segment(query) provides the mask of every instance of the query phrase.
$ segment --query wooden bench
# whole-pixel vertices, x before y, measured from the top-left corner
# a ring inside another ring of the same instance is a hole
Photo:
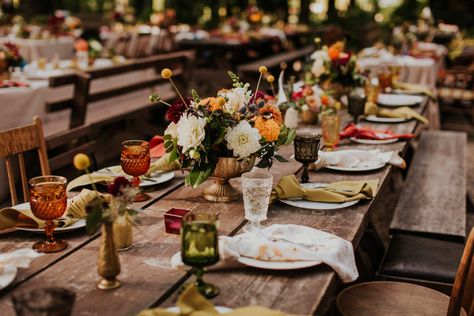
[[[311,53],[315,50],[314,46],[310,45],[298,50],[282,53],[261,59],[248,63],[238,66],[237,69],[238,74],[242,80],[242,81],[247,82],[254,84],[258,81],[259,73],[258,68],[263,65],[267,67],[270,73],[277,75],[283,63],[287,65],[287,73],[293,72],[293,65],[298,62],[304,62]]]
[[[417,149],[391,223],[390,228],[392,232],[407,232],[426,235],[434,235],[441,238],[464,240],[466,235],[466,154],[467,138],[466,133],[442,131],[425,131],[421,135]]]
[[[46,103],[46,112],[53,112],[67,109],[71,109],[69,129],[73,129],[86,123],[86,117],[89,104],[100,101],[127,94],[147,88],[155,87],[166,82],[159,74],[162,68],[168,67],[173,70],[173,78],[180,88],[185,89],[189,78],[194,54],[190,51],[177,52],[153,56],[130,61],[124,64],[103,68],[90,70],[86,72],[79,72],[58,77],[54,77],[50,78],[49,86],[53,88],[66,86],[72,84],[74,87],[73,97],[67,99]],[[105,78],[110,78],[128,73],[148,69],[154,69],[157,75],[150,79],[137,78],[136,82],[129,84],[116,87],[104,91],[94,92],[91,91],[91,85],[94,80]],[[173,93],[165,98],[172,99],[176,96]],[[151,105],[144,100],[143,105],[144,108]],[[112,113],[105,113],[105,118],[110,117]],[[119,115],[124,114],[122,110]],[[127,112],[126,105],[124,111]]]
[[[408,282],[423,285],[450,294],[451,289],[462,254],[466,233],[466,144],[467,138],[465,133],[441,131],[426,131],[421,134],[418,147],[413,158],[390,228],[392,235],[388,246],[376,275],[376,279]]]

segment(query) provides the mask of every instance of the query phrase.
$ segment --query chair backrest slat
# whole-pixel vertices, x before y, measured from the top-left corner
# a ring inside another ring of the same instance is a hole
[[[27,202],[29,200],[28,185],[27,175],[26,172],[25,161],[23,153],[19,153],[18,156],[19,163],[20,169],[21,183],[22,181],[23,198],[24,202]]]
[[[12,165],[11,161],[11,157],[6,157],[5,160],[6,169],[9,183],[9,187],[11,194],[11,199],[12,205],[16,205],[18,202],[17,194],[15,186],[14,174]]]
[[[35,117],[32,124],[27,125],[3,131],[0,132],[0,158],[5,160],[5,164],[8,178],[12,205],[16,205],[18,202],[18,197],[15,185],[15,174],[13,168],[13,160],[12,158],[18,155],[18,159],[22,184],[22,189],[25,202],[28,200],[28,186],[25,159],[23,153],[36,149],[39,157],[40,166],[42,175],[49,175],[50,171],[41,121],[39,117]]]
[[[462,307],[471,315],[474,313],[473,309],[474,291],[474,262],[473,258],[474,252],[474,227],[470,232],[456,276],[452,291],[448,309],[447,316],[459,316]]]

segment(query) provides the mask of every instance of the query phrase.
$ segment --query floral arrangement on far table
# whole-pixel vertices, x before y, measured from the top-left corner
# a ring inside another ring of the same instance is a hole
[[[169,154],[169,162],[179,160],[183,168],[189,168],[190,172],[186,178],[185,183],[194,187],[199,185],[212,175],[220,157],[234,157],[240,161],[261,158],[256,167],[271,168],[273,158],[282,161],[287,161],[276,153],[280,145],[289,144],[293,140],[295,132],[284,125],[280,110],[268,102],[264,94],[258,90],[260,80],[254,92],[250,88],[248,83],[243,84],[235,74],[228,72],[233,84],[232,88],[219,90],[215,96],[207,97],[200,97],[196,91],[192,90],[192,98],[184,99],[176,88],[181,99],[173,104],[168,104],[155,95],[151,97],[152,101],[159,101],[169,106],[167,117],[171,122],[167,128],[164,137],[166,150]],[[164,69],[161,74],[163,78],[171,80],[172,72],[168,69]],[[262,66],[259,70],[261,79],[267,68]]]
[[[315,52],[310,56],[311,62],[310,68],[306,75],[305,81],[309,83],[317,83],[322,85],[324,89],[326,89],[325,85],[333,83],[339,84],[345,87],[353,87],[359,85],[363,82],[363,77],[359,75],[356,63],[356,55],[349,51],[345,51],[345,43],[340,40],[329,47],[325,46]]]
[[[0,47],[0,73],[8,71],[10,67],[23,67],[25,64],[24,58],[20,55],[18,47],[14,43],[7,42]]]

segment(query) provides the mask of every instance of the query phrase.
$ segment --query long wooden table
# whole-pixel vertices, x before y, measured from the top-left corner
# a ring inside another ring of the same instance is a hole
[[[227,203],[214,203],[203,200],[200,196],[200,190],[183,186],[183,174],[179,170],[173,180],[151,192],[152,200],[136,205],[143,208],[139,215],[140,224],[134,231],[134,245],[132,249],[120,253],[122,272],[119,276],[123,287],[110,292],[98,290],[95,285],[99,280],[96,265],[100,240],[98,235],[90,237],[83,231],[60,235],[70,243],[66,250],[58,253],[45,255],[33,261],[29,268],[21,269],[12,285],[0,292],[0,315],[15,315],[9,295],[14,291],[43,286],[58,286],[72,289],[77,296],[73,315],[133,315],[141,310],[149,307],[174,305],[177,295],[177,291],[182,284],[194,280],[189,272],[170,268],[170,258],[181,249],[179,236],[165,233],[163,213],[173,207],[186,208],[196,211],[213,211],[220,214],[219,233],[231,236],[239,233],[246,223],[242,201]],[[340,281],[334,271],[323,264],[312,268],[290,271],[277,271],[261,270],[247,267],[225,270],[212,270],[206,274],[206,279],[220,287],[222,293],[212,301],[218,305],[233,307],[258,304],[296,314],[324,314],[336,294]],[[384,197],[379,194],[372,200],[360,202],[352,207],[331,211],[314,211],[295,208],[277,202],[270,206],[266,226],[273,223],[300,224],[330,232],[350,241],[356,249],[368,224],[374,205],[384,202]],[[388,183],[393,167],[387,166],[375,172],[350,174],[325,171],[311,172],[311,182],[326,182],[355,179],[379,179],[379,192]],[[18,248],[31,247],[34,242],[44,236],[16,231],[0,236],[0,252],[8,252]],[[275,184],[282,175],[299,174],[302,165],[291,159],[289,163],[276,162],[271,170]],[[381,129],[389,128],[398,133],[417,132],[421,127],[415,120],[400,124],[392,125],[360,123]],[[399,142],[382,146],[356,145],[343,140],[340,148],[379,148],[384,151],[393,150],[405,153],[408,142]],[[294,153],[291,145],[280,149],[280,154],[288,158]],[[429,101],[418,107],[419,112],[427,113]],[[232,179],[234,185],[239,186],[239,179]],[[349,115],[344,115],[342,121],[349,121]],[[307,126],[303,128],[315,129],[315,127]]]

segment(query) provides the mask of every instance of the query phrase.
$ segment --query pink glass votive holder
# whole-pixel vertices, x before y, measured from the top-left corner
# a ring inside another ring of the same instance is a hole
[[[180,234],[180,230],[182,223],[183,217],[187,214],[191,212],[190,210],[176,208],[172,208],[164,214],[165,228],[166,233],[179,235]]]

